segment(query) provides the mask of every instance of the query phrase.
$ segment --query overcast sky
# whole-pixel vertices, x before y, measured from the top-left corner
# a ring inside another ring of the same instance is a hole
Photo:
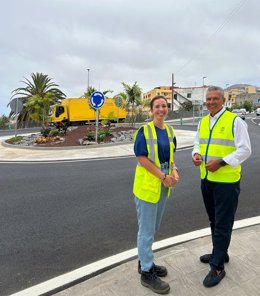
[[[90,84],[100,91],[110,89],[115,94],[123,90],[121,82],[132,84],[136,81],[144,92],[160,85],[171,85],[171,73],[175,74],[176,85],[181,87],[188,86],[201,85],[205,75],[205,84],[218,85],[224,87],[228,84],[245,83],[259,86],[260,70],[260,0],[254,0],[115,0],[9,0],[1,1],[0,20],[0,115],[8,114],[10,110],[6,106],[10,100],[12,89],[23,86],[21,82],[25,77],[30,78],[31,73],[40,72],[49,75],[68,97],[78,97],[83,94],[87,86],[89,68]]]

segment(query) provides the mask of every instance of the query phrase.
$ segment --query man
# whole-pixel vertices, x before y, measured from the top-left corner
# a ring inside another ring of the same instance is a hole
[[[205,207],[209,218],[211,228],[213,248],[212,254],[207,254],[200,257],[201,262],[210,264],[211,270],[205,278],[202,284],[206,287],[211,287],[216,285],[225,277],[224,263],[229,261],[228,250],[231,238],[232,229],[240,191],[241,163],[247,159],[251,153],[251,146],[246,123],[239,117],[235,114],[226,110],[224,106],[224,92],[222,88],[213,86],[208,88],[206,96],[206,105],[210,114],[203,117],[199,125],[194,144],[194,148],[192,154],[192,159],[195,166],[200,166],[201,182],[201,189]]]

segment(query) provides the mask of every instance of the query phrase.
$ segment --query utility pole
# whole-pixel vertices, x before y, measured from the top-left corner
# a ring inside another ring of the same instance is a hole
[[[205,89],[204,90],[205,86],[204,80],[208,77],[204,76],[203,79],[203,92],[201,106],[201,117],[203,117],[203,105],[204,101]]]
[[[174,83],[175,85],[174,80],[174,75],[172,72],[172,100],[171,109],[172,113],[174,110],[173,105],[174,107],[174,102],[173,104],[174,100]]]

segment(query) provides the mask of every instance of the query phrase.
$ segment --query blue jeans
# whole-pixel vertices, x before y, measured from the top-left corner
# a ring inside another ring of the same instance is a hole
[[[138,251],[138,255],[141,265],[142,271],[149,271],[153,265],[154,257],[152,249],[152,245],[154,241],[155,232],[158,230],[161,222],[167,200],[167,188],[162,185],[161,188],[161,194],[158,203],[151,203],[138,199],[140,198],[135,197],[135,201],[137,213],[138,226],[137,245]],[[164,173],[168,173],[168,168],[162,165],[161,169]]]

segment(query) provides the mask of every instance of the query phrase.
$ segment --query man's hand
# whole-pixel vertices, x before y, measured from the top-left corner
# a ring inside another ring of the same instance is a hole
[[[201,165],[202,161],[202,158],[200,154],[196,153],[195,153],[192,159],[193,162],[195,166],[197,166]]]
[[[210,160],[206,165],[206,169],[211,172],[214,172],[218,170],[221,166],[220,161],[218,160]]]

